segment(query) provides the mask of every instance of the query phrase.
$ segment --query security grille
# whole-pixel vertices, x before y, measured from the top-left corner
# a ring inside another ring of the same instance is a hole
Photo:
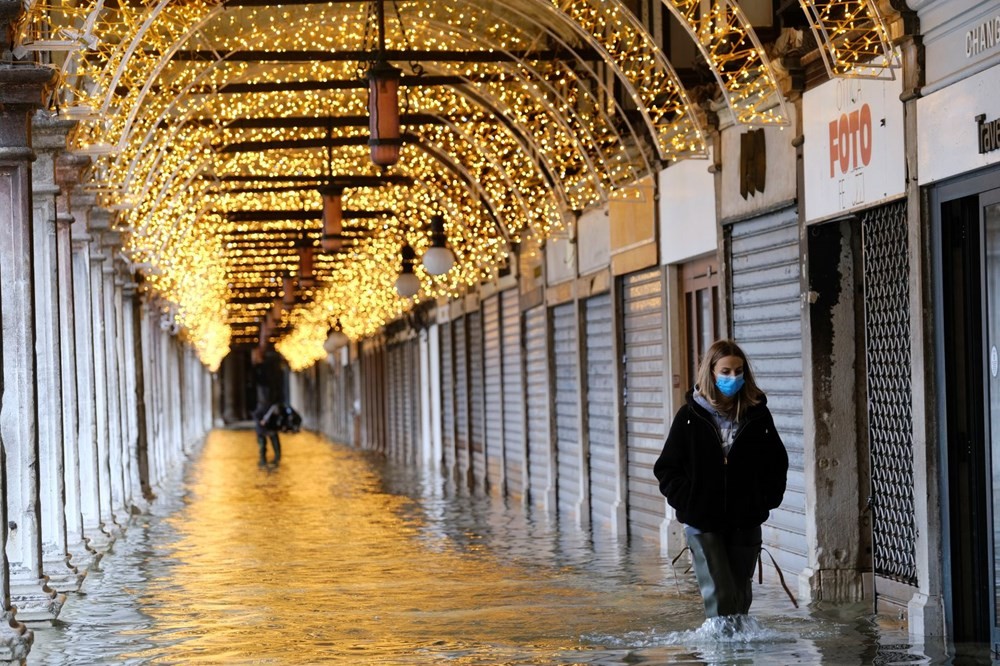
[[[865,296],[866,353],[868,380],[868,409],[873,525],[873,567],[876,574],[912,585],[916,585],[914,493],[910,369],[909,286],[910,273],[907,252],[906,202],[897,202],[865,212],[862,217]]]

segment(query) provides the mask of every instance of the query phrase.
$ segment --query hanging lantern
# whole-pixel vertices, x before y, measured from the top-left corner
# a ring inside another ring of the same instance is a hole
[[[320,189],[323,202],[323,232],[321,243],[324,250],[328,252],[334,252],[342,248],[343,214],[343,204],[342,200],[343,188],[330,186]]]
[[[339,318],[334,325],[329,328],[327,340],[324,343],[324,349],[329,354],[333,354],[336,350],[345,345],[349,342],[349,338],[342,332]]]
[[[418,293],[420,289],[420,281],[413,272],[413,268],[416,258],[415,253],[408,243],[403,246],[401,253],[402,257],[402,270],[396,281],[395,286],[398,293],[401,297],[406,298],[412,297]]]
[[[295,303],[295,283],[294,276],[290,273],[283,276],[283,295],[282,299],[284,307],[289,308]]]
[[[402,141],[400,135],[400,118],[398,104],[398,93],[401,75],[401,71],[382,59],[378,59],[368,71],[369,93],[370,138],[369,142],[372,163],[382,167],[388,167],[398,162]]]
[[[309,289],[314,286],[314,248],[308,238],[304,238],[299,249],[299,283],[302,288]]]
[[[431,246],[424,254],[422,261],[427,272],[431,275],[442,275],[446,273],[453,267],[455,260],[454,254],[447,246],[447,239],[444,227],[444,216],[435,214],[431,219],[431,230],[430,234]]]

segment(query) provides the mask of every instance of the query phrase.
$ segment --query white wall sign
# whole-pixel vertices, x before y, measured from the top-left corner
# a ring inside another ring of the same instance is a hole
[[[805,196],[806,221],[816,221],[861,208],[905,192],[905,167],[903,105],[899,98],[902,91],[901,78],[892,81],[836,79],[806,92],[803,101]]]
[[[991,130],[992,122],[1000,116],[1000,65],[974,75],[917,100],[917,122],[918,177],[921,184],[926,184],[1000,162],[1000,150],[991,150],[996,142]]]
[[[584,211],[580,216],[577,222],[578,231],[577,246],[579,254],[578,265],[578,270],[581,275],[586,275],[608,266],[610,262],[610,232],[608,208],[606,204],[600,208]]]
[[[673,264],[714,251],[717,245],[716,205],[714,175],[709,172],[711,160],[689,159],[674,163],[659,173],[659,186],[660,256],[662,264]]]

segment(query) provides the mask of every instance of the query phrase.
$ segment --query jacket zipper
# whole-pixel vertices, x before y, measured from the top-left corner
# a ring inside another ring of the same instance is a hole
[[[728,455],[723,452],[723,497],[724,507],[728,507]],[[717,427],[696,409],[692,407],[692,411],[716,433],[721,450],[724,443]],[[752,420],[757,420],[758,416],[741,424],[739,428],[733,435],[733,443],[730,448],[731,450],[740,434]]]
[[[723,451],[723,504],[724,508],[728,506],[728,475],[727,471],[728,463],[728,457]],[[719,443],[720,451],[722,451],[724,443],[721,434],[715,424],[710,421],[697,410],[692,408],[696,416],[707,424],[716,435]],[[735,444],[737,432],[734,436],[733,440]]]

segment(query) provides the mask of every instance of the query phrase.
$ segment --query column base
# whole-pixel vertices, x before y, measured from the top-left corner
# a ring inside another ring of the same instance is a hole
[[[65,594],[59,594],[47,585],[47,581],[43,578],[31,580],[17,580],[12,576],[10,582],[11,604],[16,610],[16,616],[18,620],[25,623],[40,622],[50,622],[57,617],[65,601]]]
[[[684,549],[687,545],[684,530],[684,525],[674,517],[672,517],[673,511],[668,508],[669,516],[660,524],[660,542],[661,552],[671,559],[678,556]]]
[[[939,596],[934,596],[917,592],[911,599],[907,605],[908,625],[909,636],[915,640],[932,637],[942,637],[946,635],[945,626],[945,619],[943,599]]]
[[[84,539],[88,549],[94,553],[96,558],[98,558],[109,550],[117,535],[108,532],[103,528],[93,530],[89,530],[84,534]]]
[[[57,592],[64,593],[78,591],[84,577],[75,566],[70,563],[70,554],[65,554],[46,557],[43,561],[43,570],[48,578],[48,586]]]
[[[140,495],[133,498],[130,505],[130,512],[132,516],[136,516],[148,514],[150,511],[150,504],[148,500]]]
[[[818,569],[806,568],[799,574],[798,599],[804,604],[819,601],[825,601],[833,603],[852,603],[861,601],[866,598],[866,579],[864,574],[856,570],[846,569]]]
[[[96,564],[99,559],[99,555],[94,551],[82,540],[68,544],[68,548],[70,555],[70,563],[79,573],[81,577],[81,583],[92,567]]]
[[[25,662],[33,641],[34,635],[25,625],[16,619],[14,613],[10,611],[0,611],[0,663],[6,663],[21,664]]]

